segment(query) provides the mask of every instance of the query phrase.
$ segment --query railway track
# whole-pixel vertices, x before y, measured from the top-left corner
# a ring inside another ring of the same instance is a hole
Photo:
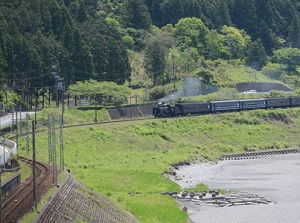
[[[19,219],[24,215],[32,210],[34,206],[33,178],[33,176],[31,176],[20,184],[3,200],[2,209],[2,222],[15,222]],[[49,183],[49,179],[51,179],[51,174],[50,167],[39,162],[36,162],[36,176],[37,192],[37,196],[38,202],[45,192],[45,187],[48,188]],[[32,166],[34,161],[22,157],[18,157],[23,161]]]

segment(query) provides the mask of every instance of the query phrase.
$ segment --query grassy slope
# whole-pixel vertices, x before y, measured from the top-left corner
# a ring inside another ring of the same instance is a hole
[[[246,67],[242,65],[234,64],[229,64],[225,62],[218,63],[216,62],[209,62],[208,64],[208,68],[212,71],[214,75],[214,79],[223,86],[231,86],[233,87],[236,83],[249,82],[275,82],[277,81],[271,79],[264,75],[260,72],[252,69],[250,67]]]
[[[169,197],[161,195],[161,192],[168,191],[181,190],[181,188],[162,174],[165,171],[169,170],[172,163],[176,163],[185,160],[202,160],[206,158],[214,160],[222,154],[229,153],[244,152],[245,148],[251,147],[257,150],[270,149],[278,149],[298,146],[300,108],[293,109],[259,110],[246,112],[210,115],[195,117],[171,119],[164,119],[137,121],[132,123],[115,123],[69,129],[64,129],[65,157],[65,164],[76,178],[98,192],[117,202],[136,216],[142,222],[148,223],[159,222],[186,222],[188,218],[187,214],[181,211],[174,200]],[[38,159],[47,161],[47,132],[37,135]]]

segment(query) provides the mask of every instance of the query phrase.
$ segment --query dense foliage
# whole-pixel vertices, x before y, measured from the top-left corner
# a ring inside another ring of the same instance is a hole
[[[97,17],[96,13],[98,2],[94,0],[85,1],[81,0],[75,1],[69,1],[51,0],[47,1],[37,0],[23,0],[17,1],[9,0],[0,2],[0,68],[1,90],[5,85],[8,90],[13,90],[22,95],[23,100],[35,93],[44,93],[46,87],[54,87],[57,76],[64,78],[64,82],[66,86],[80,80],[86,80],[92,78],[98,80],[113,81],[122,85],[130,76],[130,70],[128,59],[127,52],[122,40],[122,36],[116,27],[111,26],[101,17]]]
[[[207,60],[237,61],[256,70],[263,70],[271,62],[280,69],[280,75],[275,75],[279,81],[295,82],[299,76],[297,66],[299,58],[285,53],[278,54],[288,48],[296,56],[300,47],[300,30],[299,5],[296,0],[191,0],[53,0],[46,1],[38,0],[8,0],[0,2],[0,101],[7,105],[6,96],[16,93],[20,97],[14,97],[10,100],[12,104],[17,103],[32,105],[35,97],[46,96],[50,99],[54,98],[58,77],[63,79],[66,88],[78,81],[83,81],[91,79],[122,84],[127,83],[131,86],[151,88],[181,80],[200,67],[206,69],[205,64]],[[139,57],[139,61],[133,59]]]
[[[80,97],[81,95],[85,98],[93,99],[97,102],[95,103],[98,104],[104,102],[112,102],[117,105],[122,104],[123,104],[128,100],[129,90],[123,86],[117,85],[116,83],[112,82],[98,82],[94,80],[88,80],[90,81],[78,82],[77,82],[69,87],[69,91],[72,95]]]

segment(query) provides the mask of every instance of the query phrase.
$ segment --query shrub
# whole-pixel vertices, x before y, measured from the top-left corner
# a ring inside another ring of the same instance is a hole
[[[166,95],[164,87],[160,86],[158,86],[154,87],[154,88],[150,90],[149,94],[150,100],[155,100],[163,98]]]

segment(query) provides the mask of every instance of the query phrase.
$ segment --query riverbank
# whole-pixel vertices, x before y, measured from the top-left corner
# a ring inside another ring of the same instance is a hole
[[[298,223],[300,220],[300,215],[299,211],[300,205],[300,174],[300,154],[289,154],[285,155],[275,156],[256,159],[229,161],[221,161],[216,164],[197,164],[180,168],[176,172],[176,177],[171,178],[183,188],[194,187],[196,184],[203,183],[207,185],[212,189],[223,189],[231,191],[239,191],[246,192],[262,196],[272,201],[272,204],[246,205],[226,207],[217,207],[204,204],[196,204],[186,201],[179,203],[182,208],[186,207],[186,210],[189,215],[192,222],[198,223],[202,222],[209,223],[216,223],[237,222],[241,223],[280,222]]]

